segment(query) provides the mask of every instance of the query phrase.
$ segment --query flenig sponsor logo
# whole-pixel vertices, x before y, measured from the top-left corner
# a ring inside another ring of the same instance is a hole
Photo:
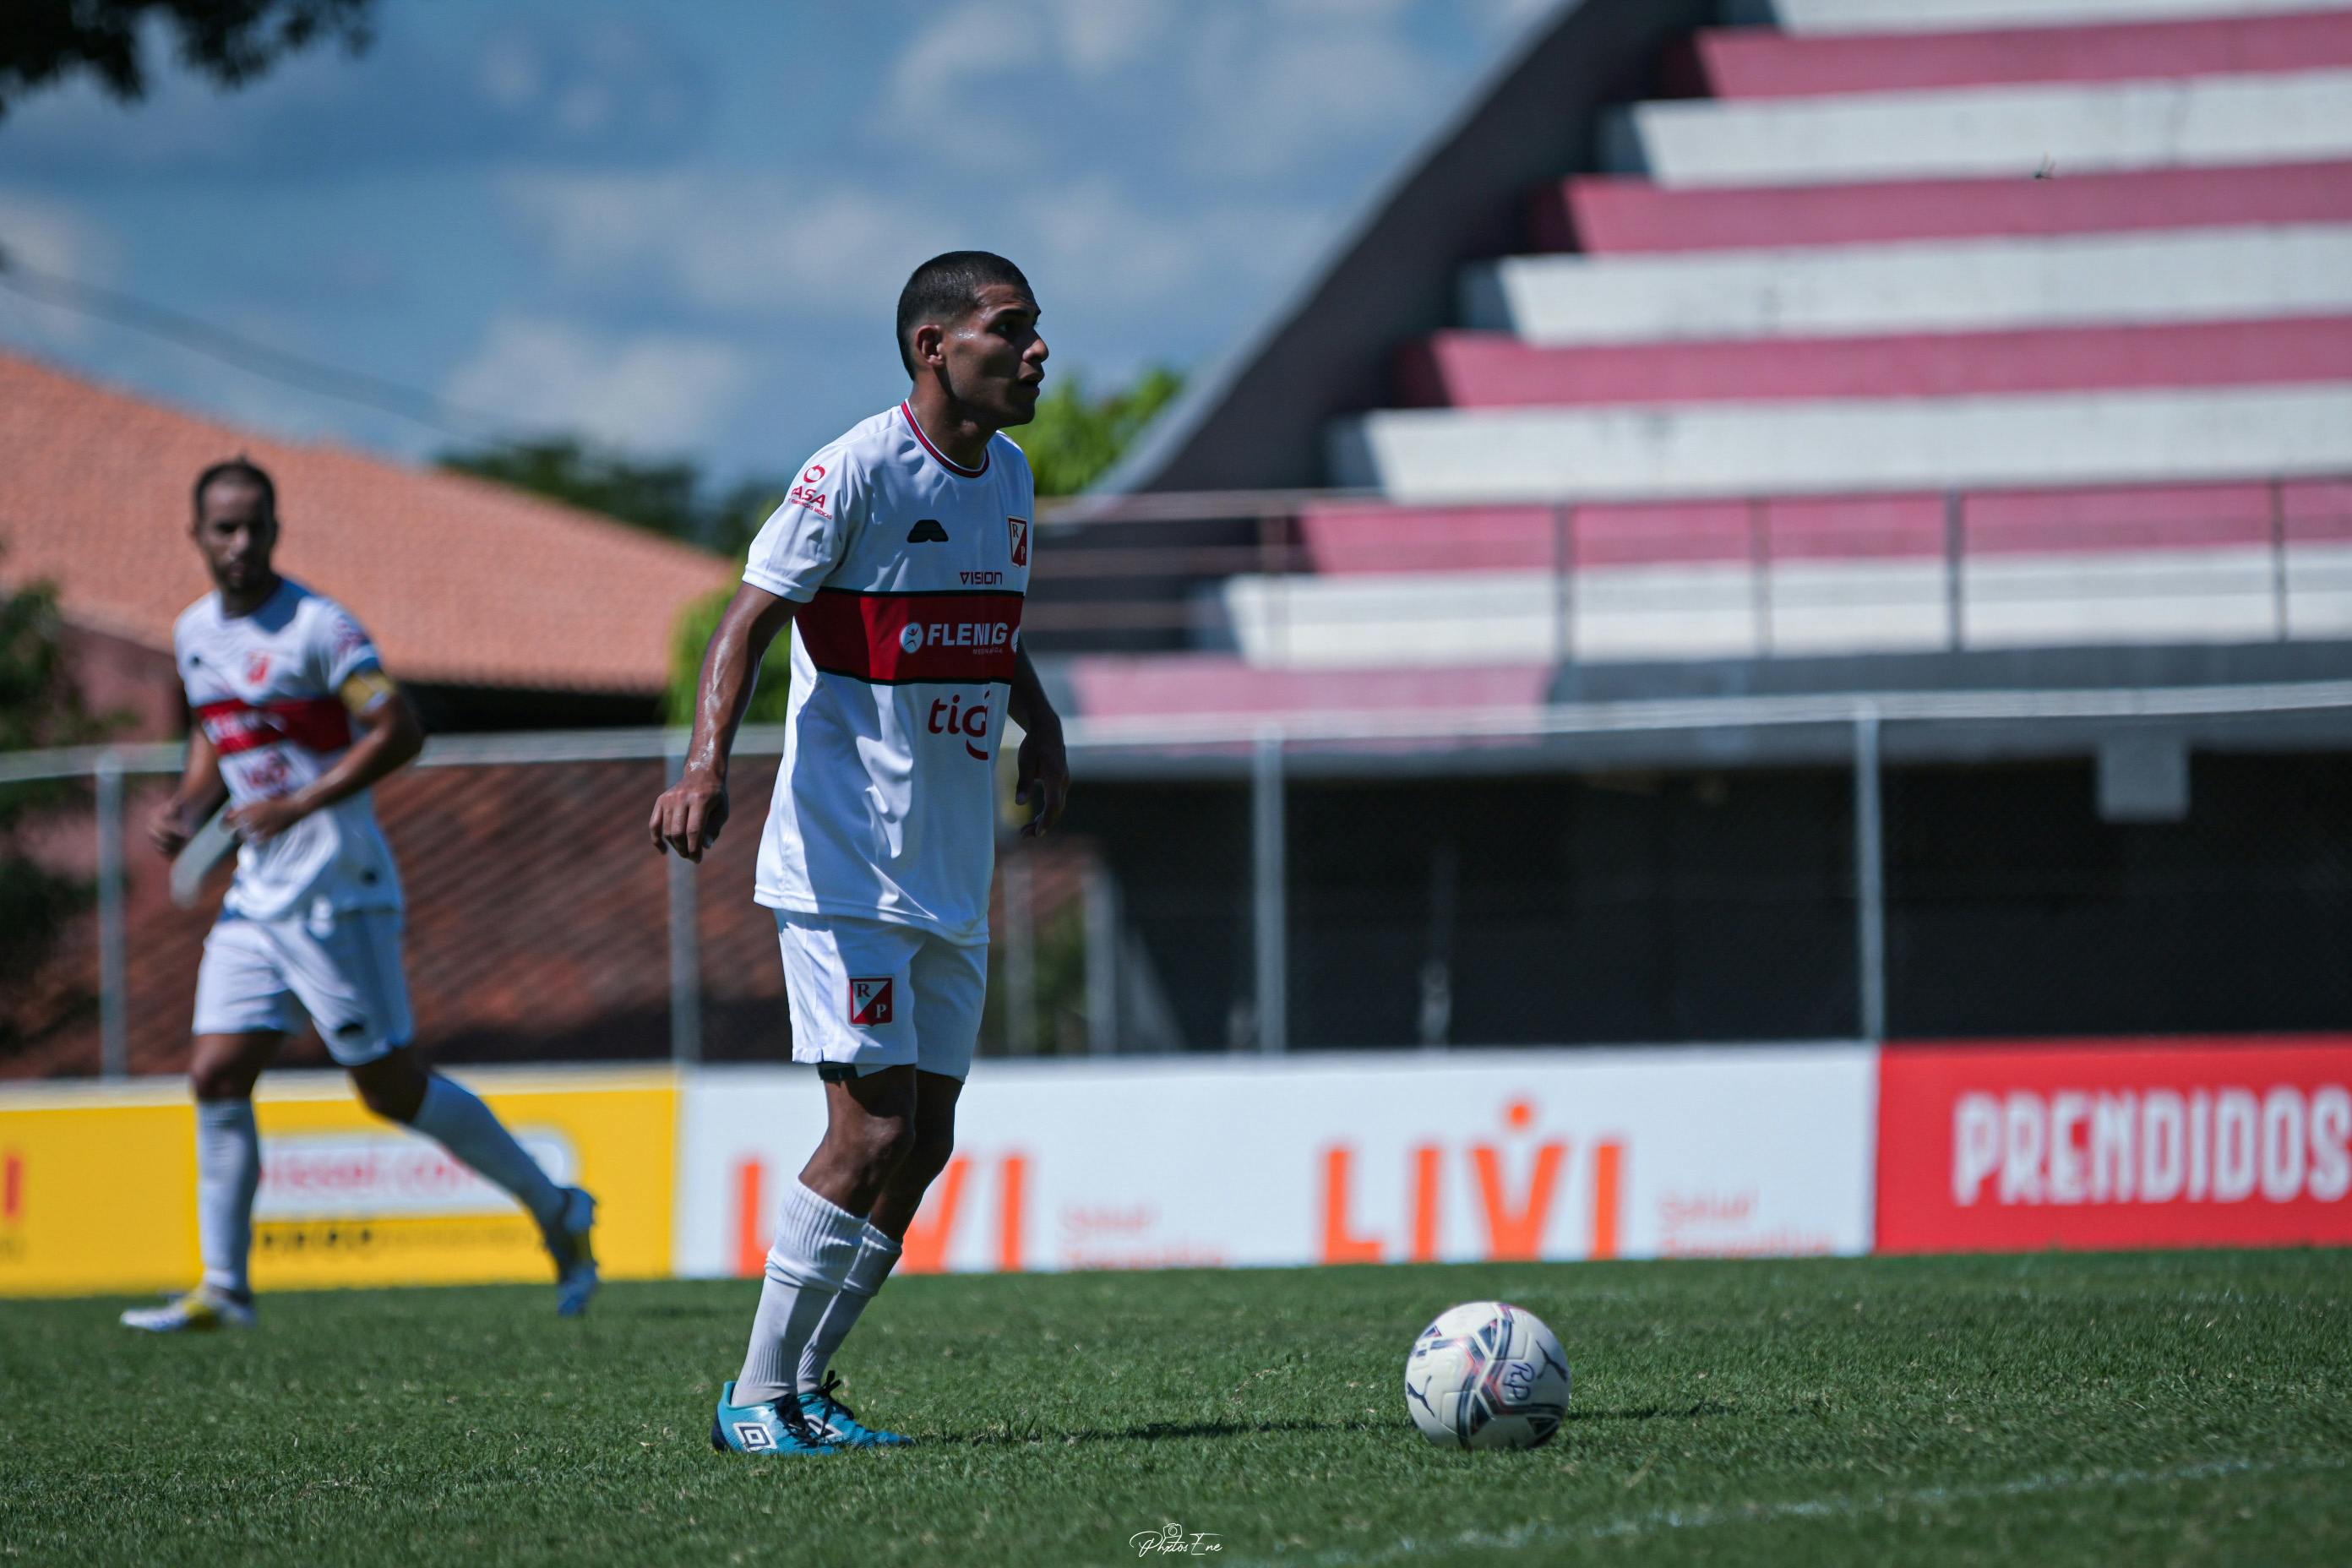
[[[931,594],[862,594],[822,589],[794,621],[804,647],[818,670],[867,680],[973,683],[1006,681],[1012,679],[1023,600],[1018,593],[980,591]]]
[[[415,1215],[508,1215],[517,1212],[514,1200],[436,1145],[409,1135],[359,1132],[264,1137],[262,1179],[253,1212],[257,1221]],[[548,1129],[517,1130],[518,1141],[557,1184],[572,1184],[580,1167],[576,1152],[567,1136]]]
[[[1958,1051],[1889,1048],[1882,1067],[1879,1243],[1890,1250],[2352,1241],[2352,1041],[2292,1047],[2252,1040],[2240,1047],[1995,1048]]]

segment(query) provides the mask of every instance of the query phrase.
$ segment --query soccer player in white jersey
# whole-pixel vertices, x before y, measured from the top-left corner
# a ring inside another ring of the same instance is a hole
[[[793,628],[786,742],[758,859],[756,900],[775,911],[796,1061],[816,1064],[828,1107],[827,1131],[784,1200],[742,1369],[720,1392],[710,1440],[724,1451],[800,1454],[906,1441],[863,1426],[836,1396],[829,1362],[891,1270],[926,1188],[949,1163],[956,1103],[974,1051],[986,980],[987,915],[997,816],[993,758],[1007,717],[1023,726],[1016,798],[1032,809],[1024,835],[1042,835],[1060,815],[1069,782],[1060,723],[1018,638],[1030,557],[1034,487],[1022,449],[998,431],[1033,419],[1047,355],[1034,291],[1012,262],[970,250],[936,257],[914,271],[898,303],[898,348],[912,383],[908,397],[815,453],[761,532],[703,663],[694,730],[679,782],[657,800],[649,826],[654,844],[697,861],[728,820],[728,754],[762,656],[775,635]]]
[[[194,716],[184,779],[150,824],[156,847],[173,855],[226,797],[241,847],[235,879],[205,947],[196,984],[191,1076],[197,1109],[198,1208],[203,1283],[159,1307],[123,1313],[126,1326],[153,1332],[252,1325],[256,1316],[248,1278],[252,1209],[262,1170],[251,1089],[304,1014],[372,1111],[436,1139],[460,1161],[510,1194],[534,1217],[557,1268],[560,1313],[583,1310],[598,1282],[590,1240],[594,1202],[584,1190],[557,1186],[478,1096],[417,1060],[401,956],[403,895],[391,853],[373,816],[371,787],[419,752],[424,734],[410,704],[386,676],[370,638],[340,605],[273,571],[278,526],[274,485],[261,469],[240,458],[208,468],[195,482],[193,534],[216,586],[176,622],[175,657]]]

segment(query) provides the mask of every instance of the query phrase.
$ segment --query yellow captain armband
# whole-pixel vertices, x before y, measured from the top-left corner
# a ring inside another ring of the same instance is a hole
[[[349,711],[355,716],[363,715],[378,703],[396,693],[398,688],[381,668],[371,668],[355,673],[347,679],[341,688],[339,695]]]

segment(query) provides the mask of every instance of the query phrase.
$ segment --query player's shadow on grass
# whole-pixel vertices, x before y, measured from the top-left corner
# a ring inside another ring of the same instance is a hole
[[[1042,1428],[969,1433],[950,1437],[949,1441],[964,1446],[989,1447],[1218,1438],[1296,1433],[1340,1433],[1384,1430],[1383,1424],[1369,1420],[1347,1421],[1286,1420],[1282,1421],[1146,1422],[1113,1429],[1048,1430]]]

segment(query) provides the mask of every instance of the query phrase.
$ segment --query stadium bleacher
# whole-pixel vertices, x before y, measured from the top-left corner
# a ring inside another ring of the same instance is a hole
[[[1706,28],[1672,45],[1654,79],[1674,96],[1606,110],[1593,139],[1601,172],[1556,179],[1527,196],[1526,253],[1462,268],[1453,327],[1398,346],[1387,405],[1326,427],[1328,479],[1365,498],[1307,503],[1292,570],[1235,573],[1201,589],[1192,611],[1193,686],[1118,659],[1077,659],[1072,679],[1086,699],[1291,709],[1294,690],[1255,671],[1342,673],[1369,707],[1417,700],[1372,673],[1456,665],[1516,691],[1550,662],[2343,637],[2352,616],[2352,7],[2263,0],[1780,0],[1730,8],[1748,26]],[[1562,601],[1573,598],[1573,650],[1562,647]]]

